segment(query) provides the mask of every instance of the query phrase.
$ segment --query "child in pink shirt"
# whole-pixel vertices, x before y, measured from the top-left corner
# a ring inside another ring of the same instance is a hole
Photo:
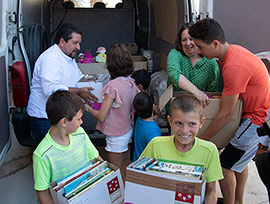
[[[119,44],[117,44],[108,50],[106,65],[111,76],[111,80],[101,91],[104,97],[100,110],[95,110],[87,105],[89,111],[98,121],[96,128],[106,135],[106,146],[105,148],[108,154],[108,161],[119,167],[121,171],[123,179],[125,179],[125,174],[124,153],[126,153],[128,149],[128,143],[130,142],[133,132],[133,108],[132,103],[135,96],[139,91],[134,81],[130,76],[134,70],[133,63],[129,51],[124,47]]]

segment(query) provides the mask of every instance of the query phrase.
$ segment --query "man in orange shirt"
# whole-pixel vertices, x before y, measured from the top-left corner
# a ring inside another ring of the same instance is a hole
[[[248,175],[248,170],[247,166],[249,162],[254,156],[257,150],[258,138],[256,130],[259,127],[265,122],[270,105],[270,89],[268,73],[266,68],[261,60],[249,51],[241,46],[229,44],[226,40],[223,29],[215,20],[207,18],[197,22],[190,28],[189,32],[190,36],[194,38],[196,44],[206,58],[211,59],[217,57],[222,68],[222,74],[224,82],[224,88],[222,94],[222,107],[217,115],[206,131],[202,134],[201,138],[208,140],[216,134],[230,119],[234,111],[239,96],[243,98],[244,103],[242,119],[238,129],[228,145],[220,155],[220,159],[224,177],[220,184],[225,204],[242,204],[243,200],[244,190]]]

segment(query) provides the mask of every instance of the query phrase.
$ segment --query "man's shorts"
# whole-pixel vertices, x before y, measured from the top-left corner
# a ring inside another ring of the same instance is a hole
[[[260,126],[253,124],[249,118],[245,119],[244,118],[240,125],[234,136],[226,147],[221,154],[220,157],[221,166],[226,169],[229,169],[233,171],[241,173],[248,164],[250,160],[254,157],[257,151],[258,147],[258,140],[259,138],[256,131],[259,126],[260,128]]]

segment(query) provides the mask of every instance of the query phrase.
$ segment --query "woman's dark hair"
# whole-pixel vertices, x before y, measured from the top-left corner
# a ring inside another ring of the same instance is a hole
[[[181,40],[182,42],[181,36],[183,31],[188,30],[189,30],[189,28],[194,24],[192,23],[184,23],[181,27],[178,32],[176,41],[175,42],[175,49],[179,51],[184,55],[186,56],[186,55],[183,50]]]
[[[62,24],[58,31],[57,31],[55,39],[55,44],[59,44],[61,38],[62,38],[66,41],[64,42],[68,42],[68,40],[72,38],[72,33],[74,33],[82,35],[82,33],[73,25],[69,23],[66,23]]]
[[[123,46],[119,44],[115,44],[117,45],[112,46],[107,53],[107,60],[106,62],[107,68],[110,74],[112,79],[114,79],[120,76],[128,76],[132,74],[134,70],[134,67],[130,52]]]

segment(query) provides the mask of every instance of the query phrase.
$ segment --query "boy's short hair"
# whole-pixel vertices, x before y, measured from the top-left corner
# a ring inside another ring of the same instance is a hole
[[[55,125],[63,118],[67,118],[68,121],[71,121],[76,114],[81,110],[83,113],[85,110],[85,106],[82,100],[77,94],[64,90],[58,90],[50,95],[46,104],[46,112],[51,125]]]
[[[226,41],[225,35],[223,30],[219,23],[213,19],[209,18],[205,18],[194,23],[189,29],[189,34],[192,38],[201,40],[205,43],[209,45],[213,40],[219,40],[223,45]]]
[[[142,85],[144,90],[147,90],[149,86],[151,81],[151,77],[149,73],[144,69],[140,69],[142,70],[138,70],[134,72],[133,73],[131,76],[135,81],[135,82],[138,86],[140,84]]]
[[[151,117],[153,112],[153,101],[151,97],[148,93],[143,92],[139,92],[134,98],[133,102],[133,106],[135,110],[138,115],[139,116],[143,119],[145,119]]]
[[[186,93],[182,93],[178,95],[172,100],[170,107],[170,113],[172,117],[172,112],[176,109],[180,110],[185,113],[192,112],[198,113],[200,116],[201,119],[202,117],[202,113],[203,107],[201,103],[194,95]]]

